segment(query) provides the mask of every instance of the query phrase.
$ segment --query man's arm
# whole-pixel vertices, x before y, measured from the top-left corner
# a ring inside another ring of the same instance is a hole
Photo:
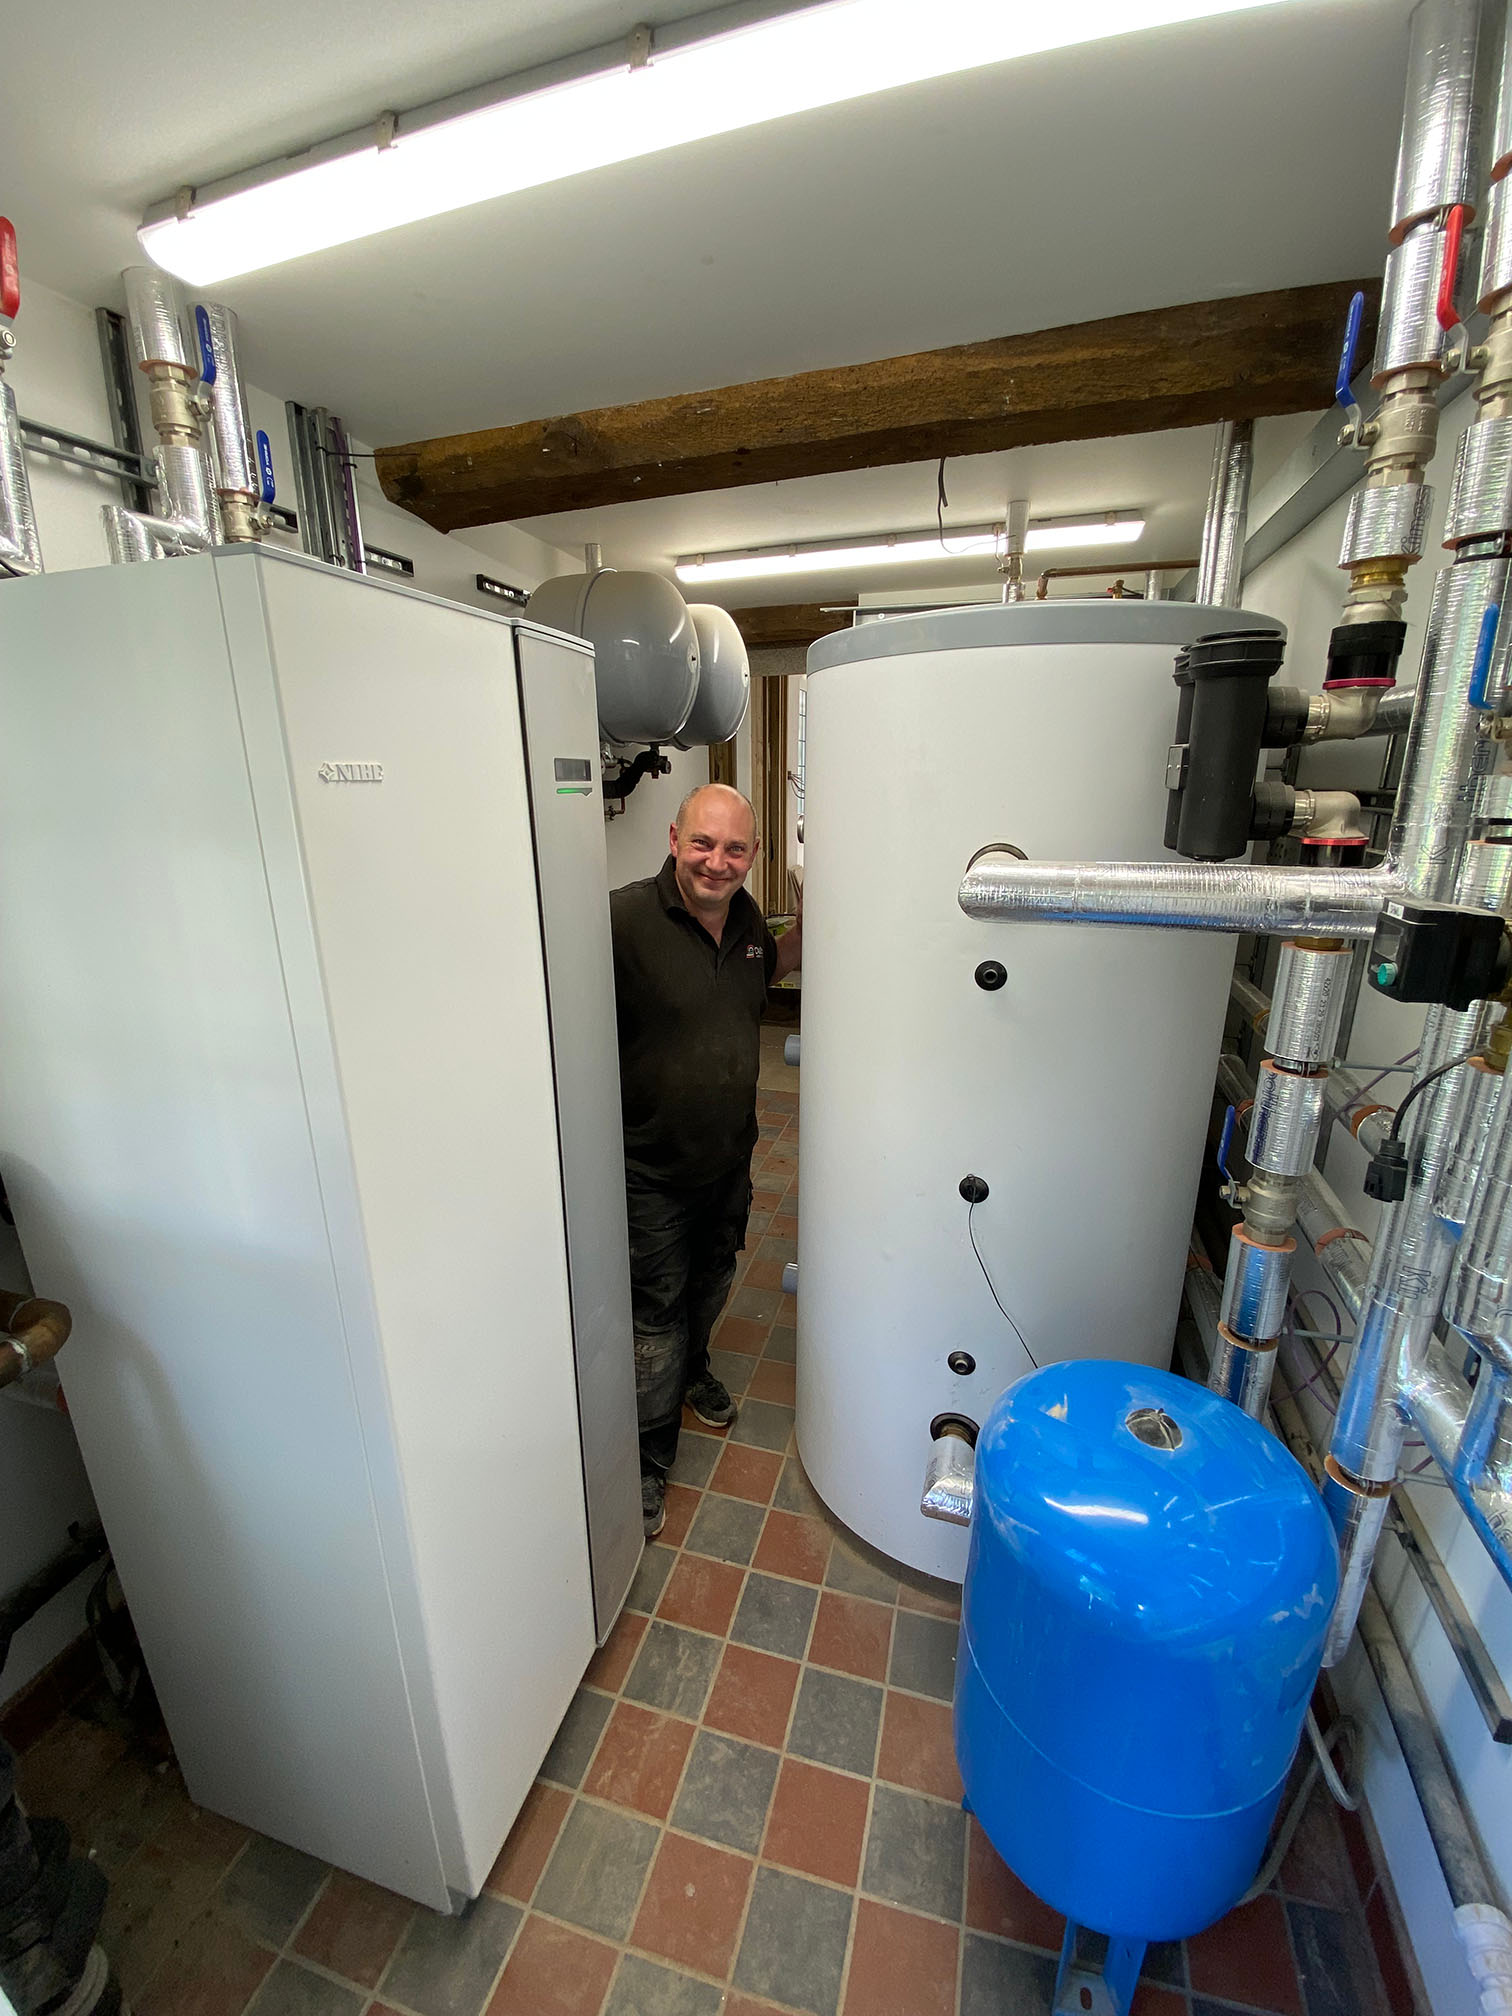
[[[71,1329],[71,1316],[66,1307],[58,1302],[8,1291],[0,1291],[0,1386],[8,1385],[31,1369],[51,1359],[66,1341]]]

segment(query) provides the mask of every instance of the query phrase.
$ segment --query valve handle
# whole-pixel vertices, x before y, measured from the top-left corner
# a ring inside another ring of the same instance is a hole
[[[258,428],[255,437],[257,458],[260,478],[260,501],[265,506],[271,506],[275,499],[275,483],[270,440],[266,432]]]
[[[10,319],[18,314],[21,300],[19,266],[15,227],[8,218],[0,216],[0,316]]]
[[[1353,295],[1347,313],[1345,334],[1336,377],[1335,398],[1338,404],[1347,411],[1354,409],[1355,404],[1351,390],[1351,383],[1355,367],[1355,356],[1363,322],[1365,295],[1362,290]]]
[[[196,304],[194,314],[200,350],[202,383],[213,386],[216,378],[216,364],[208,314],[204,306]]]
[[[1467,698],[1469,706],[1476,711],[1490,711],[1486,696],[1494,644],[1499,623],[1500,606],[1493,603],[1485,609],[1480,624]]]
[[[1463,232],[1468,212],[1466,204],[1455,204],[1449,210],[1445,221],[1443,258],[1439,286],[1436,312],[1439,325],[1447,332],[1459,324],[1460,317],[1454,302]]]

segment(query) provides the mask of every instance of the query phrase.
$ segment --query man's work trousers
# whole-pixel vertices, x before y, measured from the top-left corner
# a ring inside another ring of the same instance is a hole
[[[708,1341],[732,1286],[738,1252],[743,1249],[751,1199],[749,1158],[712,1184],[659,1188],[633,1175],[626,1176],[637,1398],[642,1473],[667,1473],[676,1457],[683,1393],[708,1370]]]

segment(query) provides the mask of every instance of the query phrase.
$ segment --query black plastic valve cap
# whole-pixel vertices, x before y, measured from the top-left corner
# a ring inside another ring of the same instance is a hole
[[[1008,976],[1005,966],[997,961],[984,961],[976,967],[974,977],[977,985],[985,991],[997,991],[1005,985]]]

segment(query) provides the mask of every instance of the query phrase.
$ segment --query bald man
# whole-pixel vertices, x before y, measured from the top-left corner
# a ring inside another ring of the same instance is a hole
[[[708,1341],[729,1293],[750,1210],[760,1023],[769,985],[800,964],[802,923],[775,940],[744,886],[757,849],[756,818],[749,800],[728,786],[710,784],[687,795],[669,832],[669,856],[658,875],[613,892],[610,899],[620,1054],[644,1531],[652,1538],[663,1525],[666,1476],[675,1460],[683,1401],[709,1426],[728,1428],[737,1416],[736,1402],[709,1366]]]

